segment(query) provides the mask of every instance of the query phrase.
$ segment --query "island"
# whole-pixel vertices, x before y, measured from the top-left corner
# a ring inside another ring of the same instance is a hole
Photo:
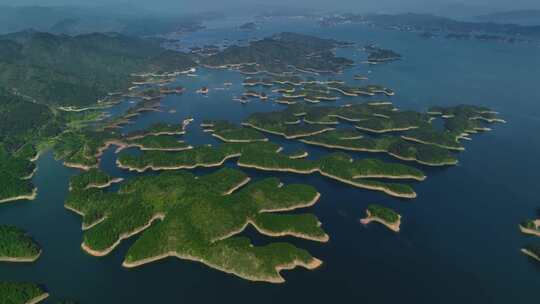
[[[389,195],[404,198],[415,198],[416,194],[410,185],[383,182],[378,179],[423,181],[426,177],[421,171],[406,165],[385,162],[375,159],[368,159],[354,160],[348,155],[341,153],[336,153],[325,156],[318,160],[311,160],[291,157],[281,153],[281,148],[276,144],[269,142],[256,142],[254,143],[225,143],[218,147],[204,146],[198,146],[193,149],[173,154],[157,151],[147,151],[135,156],[125,153],[120,153],[117,163],[120,168],[140,172],[144,172],[148,170],[168,170],[191,169],[202,167],[220,167],[229,159],[238,159],[237,164],[242,167],[266,171],[285,172],[299,174],[311,174],[318,173],[323,176],[351,186],[376,191],[381,191]]]
[[[392,50],[380,48],[375,45],[367,45],[364,49],[368,54],[368,58],[367,62],[370,64],[378,64],[393,61],[400,60],[402,56],[394,51]]]
[[[250,142],[269,141],[264,135],[257,131],[253,129],[245,128],[235,125],[226,121],[218,121],[206,120],[201,125],[205,132],[209,132],[215,137],[225,142],[250,143]]]
[[[315,215],[285,212],[314,206],[321,195],[312,187],[304,185],[283,185],[277,178],[269,178],[250,184],[250,178],[242,172],[234,169],[224,168],[208,175],[196,176],[185,171],[179,171],[136,177],[121,185],[117,192],[108,192],[94,188],[72,188],[65,204],[70,209],[83,216],[83,221],[88,227],[84,232],[83,250],[94,256],[104,256],[111,252],[126,238],[143,233],[129,249],[123,263],[124,267],[131,268],[169,257],[198,261],[218,270],[235,275],[248,280],[280,283],[284,281],[279,271],[299,266],[312,269],[319,267],[322,262],[312,256],[305,250],[285,242],[274,242],[261,246],[252,244],[249,238],[238,236],[250,224],[260,233],[272,237],[291,236],[324,243],[329,239]]]
[[[458,161],[454,151],[464,151],[459,139],[470,139],[470,135],[491,130],[485,124],[505,122],[496,113],[486,108],[466,105],[444,108],[432,108],[426,113],[398,110],[390,102],[374,101],[372,102],[336,107],[332,106],[311,107],[304,104],[293,104],[281,111],[252,114],[244,121],[243,125],[263,132],[282,136],[288,139],[296,139],[306,144],[321,146],[328,148],[362,152],[385,153],[400,160],[413,161],[430,166],[439,166],[456,165]],[[436,119],[444,119],[444,130],[437,129],[431,122]],[[349,125],[353,124],[357,131],[345,128],[338,128],[341,124]]]
[[[49,297],[49,295],[44,288],[36,284],[27,282],[0,282],[0,299],[2,299],[2,303],[11,304],[35,304],[39,303],[43,301]]]
[[[391,230],[395,232],[400,232],[401,216],[391,209],[376,204],[372,204],[368,206],[366,212],[367,216],[359,221],[363,224],[367,225],[372,222],[377,222],[384,225]]]
[[[25,231],[16,227],[7,225],[0,225],[0,262],[30,263],[37,260],[41,254],[41,250],[39,246]]]
[[[519,225],[520,231],[525,234],[535,235],[540,237],[540,219],[536,219],[538,220],[527,220],[523,222]]]
[[[341,57],[336,57],[331,50],[340,47],[348,44],[334,40],[318,38],[313,36],[285,32],[260,40],[253,41],[247,46],[231,46],[224,50],[214,55],[202,59],[201,64],[210,68],[232,68],[237,69],[243,73],[249,75],[253,75],[261,73],[268,73],[281,76],[286,75],[292,72],[299,72],[311,74],[315,73],[336,73],[353,64],[351,60]]]

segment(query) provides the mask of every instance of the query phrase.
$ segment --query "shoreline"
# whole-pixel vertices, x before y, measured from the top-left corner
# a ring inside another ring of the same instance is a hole
[[[233,193],[237,190],[239,189],[250,182],[251,180],[251,178],[250,177],[246,177],[245,179],[235,186],[224,193],[222,194],[225,195],[229,195]]]
[[[260,131],[272,134],[281,136],[287,139],[295,139],[303,137],[307,137],[320,134],[329,131],[335,130],[335,128],[325,128],[321,130],[308,133],[292,135],[286,135],[285,133],[275,132],[277,131],[272,131],[259,127],[256,126],[252,124],[243,122],[242,125],[253,128]]]
[[[367,217],[360,220],[361,224],[367,225],[371,223],[372,222],[376,222],[381,224],[385,226],[389,229],[399,234],[401,222],[401,215],[398,215],[398,221],[394,223],[390,223],[378,217],[371,215],[371,214],[368,209],[367,211],[366,209]]]
[[[368,128],[355,125],[355,128],[360,130],[378,134],[380,134],[392,132],[402,132],[417,129],[420,127],[416,126],[407,127],[399,128],[394,128],[378,130]]]
[[[285,283],[284,278],[279,274],[283,270],[291,270],[298,266],[311,270],[315,269],[321,266],[323,262],[315,257],[312,257],[310,262],[306,263],[299,260],[294,260],[292,263],[275,266],[276,275],[271,277],[259,277],[251,275],[236,273],[223,267],[214,264],[201,258],[186,254],[180,254],[175,251],[168,251],[168,252],[158,255],[142,259],[132,262],[123,261],[122,266],[126,268],[132,268],[139,267],[143,265],[161,260],[170,257],[175,257],[182,260],[186,260],[195,262],[199,262],[213,269],[242,278],[249,281],[275,283]]]
[[[98,189],[102,189],[107,188],[114,184],[124,181],[124,179],[122,178],[113,178],[108,182],[104,184],[91,183],[86,186],[85,189],[86,190],[93,188]],[[71,185],[70,188],[71,190]]]
[[[221,162],[217,163],[208,164],[198,163],[193,165],[189,165],[169,166],[168,167],[164,166],[160,167],[152,165],[148,165],[142,168],[131,167],[127,165],[122,164],[118,158],[116,162],[118,168],[123,169],[130,171],[134,171],[140,173],[142,173],[148,170],[158,171],[167,170],[193,169],[200,167],[206,168],[210,168],[220,166],[230,159],[239,157],[242,155],[239,153],[237,154],[232,154],[224,158]]]
[[[289,155],[289,158],[292,159],[301,159],[305,158],[309,156],[309,153],[306,151],[301,154],[295,155]]]
[[[210,134],[224,142],[229,143],[244,143],[263,142],[268,142],[269,140],[268,138],[260,139],[248,139],[244,140],[236,139],[227,139],[215,133]]]
[[[465,151],[465,148],[463,147],[456,147],[448,146],[440,144],[429,142],[414,138],[403,135],[401,137],[402,139],[410,141],[428,145],[438,146],[438,147],[450,150],[461,151]]]
[[[525,248],[522,248],[520,251],[526,255],[540,262],[540,256],[539,256],[531,251]]]
[[[30,257],[0,257],[0,262],[15,263],[32,263],[38,260],[42,253],[42,252],[41,248],[39,252],[37,255]]]
[[[435,163],[423,161],[415,158],[409,158],[403,157],[385,150],[380,150],[365,148],[359,148],[333,145],[312,141],[305,139],[300,139],[299,141],[304,143],[310,145],[318,146],[332,149],[336,149],[348,151],[360,152],[381,153],[385,153],[396,158],[404,161],[408,161],[415,162],[428,166],[442,166],[457,165],[459,160],[451,161],[453,162],[447,161],[439,163]]]
[[[17,201],[22,200],[27,200],[32,201],[36,199],[37,197],[38,188],[34,187],[31,194],[19,195],[20,196],[11,197],[3,199],[0,200],[0,204]]]
[[[391,196],[402,198],[413,199],[417,197],[417,193],[413,191],[412,193],[408,194],[402,193],[398,193],[386,188],[379,186],[374,186],[358,183],[340,178],[326,173],[321,172],[320,174],[327,177],[334,179],[353,186],[364,189],[383,192]]]
[[[81,248],[87,253],[93,256],[98,257],[102,257],[107,255],[113,251],[122,241],[142,232],[151,226],[154,221],[160,219],[158,220],[163,220],[166,216],[162,213],[157,213],[144,225],[130,232],[120,234],[118,240],[109,247],[105,249],[101,250],[96,250],[92,249],[83,241]]]
[[[532,229],[526,228],[521,225],[519,225],[520,231],[525,234],[532,235],[540,237],[540,230],[534,229]],[[537,223],[535,222],[540,221],[538,220],[534,222]]]
[[[46,299],[50,296],[49,293],[46,292],[41,295],[29,300],[24,304],[36,304]]]
[[[391,196],[402,198],[413,199],[417,197],[416,192],[408,193],[401,193],[395,192],[387,188],[380,186],[376,186],[368,185],[353,181],[344,179],[327,173],[322,171],[318,168],[303,171],[294,169],[286,168],[275,168],[275,169],[249,164],[241,163],[240,161],[236,164],[240,167],[257,169],[264,171],[270,171],[291,173],[304,174],[312,174],[316,172],[328,178],[333,179],[352,186],[364,189],[383,192]]]

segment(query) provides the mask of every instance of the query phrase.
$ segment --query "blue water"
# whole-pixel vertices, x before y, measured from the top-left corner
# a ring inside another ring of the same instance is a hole
[[[286,183],[305,183],[315,186],[322,194],[321,201],[311,211],[317,214],[331,238],[326,244],[286,238],[324,261],[324,266],[314,271],[299,269],[283,272],[287,283],[279,285],[249,282],[211,269],[201,264],[171,258],[133,270],[122,269],[121,262],[133,239],[124,242],[109,257],[97,258],[88,256],[79,248],[82,238],[80,217],[63,208],[69,177],[78,171],[65,168],[48,152],[38,160],[39,170],[33,180],[40,190],[36,201],[7,204],[0,207],[0,223],[18,225],[28,230],[43,247],[43,256],[33,265],[0,264],[0,280],[26,280],[45,284],[52,295],[50,303],[59,298],[74,298],[83,303],[209,303],[213,302],[258,303],[294,302],[325,303],[336,300],[344,303],[535,303],[540,285],[540,265],[519,252],[520,247],[536,240],[519,233],[518,222],[534,215],[539,204],[537,183],[540,179],[540,90],[538,86],[538,74],[540,70],[540,48],[531,44],[502,44],[472,41],[424,40],[411,33],[374,30],[357,24],[322,30],[305,21],[263,23],[261,30],[249,34],[215,26],[208,30],[180,38],[187,43],[199,39],[209,43],[246,36],[257,37],[286,30],[366,43],[375,42],[404,54],[404,60],[385,65],[369,66],[361,64],[337,77],[350,80],[355,73],[369,74],[369,83],[379,83],[394,89],[398,94],[390,99],[401,109],[425,110],[432,105],[450,105],[462,103],[485,105],[501,113],[508,123],[495,125],[493,131],[473,137],[459,157],[460,165],[448,168],[423,168],[429,177],[425,182],[413,184],[419,196],[416,200],[399,200],[377,193],[349,187],[318,176],[267,173],[245,170],[256,179],[277,175]],[[135,123],[124,128],[125,132],[146,127],[157,121],[178,122],[189,115],[196,118],[183,139],[193,144],[219,143],[197,126],[205,119],[225,119],[239,122],[251,113],[285,108],[272,102],[254,101],[244,106],[230,99],[241,92],[241,76],[234,72],[198,70],[199,77],[180,77],[177,82],[188,89],[184,95],[166,97],[162,103],[163,112],[144,113]],[[364,226],[359,223],[367,205],[376,202],[395,208],[403,217],[402,232],[395,234],[378,225]],[[112,148],[106,151],[101,166],[112,175],[130,178],[135,175],[114,167],[115,155]],[[272,137],[290,151],[300,148],[317,157],[330,151]],[[354,48],[338,52],[361,62],[366,56]],[[272,241],[250,230],[246,232],[258,244]],[[209,86],[211,91],[207,98],[194,93],[200,86]],[[355,158],[374,157],[388,158],[377,154],[353,153]],[[215,90],[230,80],[236,84],[229,90]],[[210,173],[214,169],[194,170],[198,174]]]

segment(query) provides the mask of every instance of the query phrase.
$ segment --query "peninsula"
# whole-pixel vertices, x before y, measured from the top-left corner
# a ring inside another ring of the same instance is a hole
[[[250,184],[247,176],[239,170],[225,168],[211,174],[197,177],[185,171],[170,172],[157,175],[137,177],[122,185],[118,192],[107,192],[93,188],[72,188],[65,206],[83,216],[83,223],[96,223],[84,231],[83,249],[91,255],[102,256],[111,253],[124,238],[143,233],[128,251],[123,264],[127,268],[137,267],[167,257],[174,257],[200,262],[218,270],[249,280],[276,283],[284,282],[279,271],[300,266],[310,269],[316,268],[322,263],[306,251],[288,243],[276,242],[261,246],[252,244],[249,238],[237,236],[250,224],[260,233],[272,237],[291,236],[325,243],[329,238],[313,214],[285,214],[285,212],[309,207],[315,204],[320,196],[313,187],[302,185],[284,185],[274,177]]]

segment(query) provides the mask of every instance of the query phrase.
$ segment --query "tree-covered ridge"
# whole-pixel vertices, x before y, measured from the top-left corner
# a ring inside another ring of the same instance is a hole
[[[93,104],[108,93],[128,89],[132,73],[167,71],[172,72],[186,70],[196,64],[186,55],[178,52],[168,51],[151,41],[114,34],[89,34],[74,36],[56,35],[30,31],[16,33],[0,36],[0,85],[18,92],[40,103],[68,106],[85,106]]]
[[[35,164],[29,160],[20,156],[8,152],[0,142],[0,203],[5,202],[23,199],[34,199],[36,190],[30,180],[29,180],[36,168]]]
[[[222,166],[227,159],[238,158],[238,165],[266,171],[287,172],[301,174],[312,174],[318,172],[324,176],[356,187],[384,192],[390,195],[407,198],[413,198],[417,195],[409,185],[383,182],[375,179],[403,179],[422,180],[426,177],[422,172],[409,166],[393,163],[388,163],[375,159],[368,159],[354,160],[348,155],[341,153],[330,154],[318,160],[309,160],[287,155],[281,153],[278,145],[268,142],[258,142],[254,143],[224,143],[218,147],[204,146],[198,146],[193,149],[176,153],[168,153],[157,151],[148,151],[135,156],[127,153],[120,153],[117,162],[121,168],[143,172],[147,170],[166,170],[189,169],[200,167],[213,167]]]
[[[227,121],[216,121],[208,120],[203,122],[202,126],[205,132],[210,132],[215,137],[225,142],[248,142],[267,141],[268,139],[262,134],[254,129],[246,128],[233,124]]]
[[[122,179],[109,177],[109,175],[98,169],[93,168],[89,170],[78,175],[73,176],[70,180],[70,189],[81,190],[85,190],[91,188],[104,188],[114,183],[122,181]]]
[[[259,86],[273,89],[272,91],[281,95],[275,101],[279,103],[288,104],[295,104],[304,101],[310,103],[315,103],[336,101],[343,97],[366,96],[373,96],[378,95],[391,96],[396,95],[394,91],[381,85],[373,84],[359,86],[346,84],[344,80],[322,80],[311,77],[301,77],[297,75],[278,75],[271,73],[264,73],[266,74],[263,78],[253,77],[248,77],[243,81],[243,85],[249,88],[243,95],[246,97],[256,97],[266,99],[269,97],[263,92],[259,92],[255,91],[251,88]]]
[[[23,230],[13,226],[5,225],[0,225],[0,261],[25,262],[33,262],[39,257],[41,250],[35,241]]]
[[[39,138],[50,137],[56,135],[61,128],[62,122],[47,106],[34,103],[3,88],[0,82],[0,140],[10,152],[20,149],[26,143],[31,142]],[[2,60],[0,55],[0,61]]]
[[[398,136],[387,135],[376,137],[366,136],[368,135],[352,130],[335,130],[301,139],[302,142],[307,144],[349,151],[372,152],[377,152],[386,153],[394,157],[402,160],[413,161],[426,165],[434,166],[451,165],[456,164],[458,161],[455,155],[446,149],[431,145],[425,145],[407,141]]]
[[[158,123],[152,125],[146,129],[131,132],[127,134],[119,134],[114,128],[98,129],[92,128],[74,129],[65,131],[55,140],[54,149],[56,158],[63,160],[66,166],[87,170],[98,167],[100,157],[105,149],[112,145],[120,146],[118,151],[130,147],[136,147],[142,150],[151,150],[180,151],[193,148],[191,146],[175,137],[177,135],[184,135],[187,124],[192,120],[187,119],[182,122],[174,124]],[[132,114],[128,113],[113,122],[113,124],[117,124],[122,121],[127,117],[129,118]]]
[[[444,130],[440,131],[436,129],[430,124],[426,125],[422,127],[405,132],[402,137],[407,140],[436,146],[452,150],[465,150],[459,140],[464,138],[468,139],[470,135],[491,130],[485,124],[498,123],[505,123],[503,119],[498,118],[498,113],[494,112],[487,108],[470,105],[460,105],[451,107],[432,107],[427,112],[434,117],[441,117],[444,121]]]
[[[49,296],[48,295],[43,287],[33,283],[21,282],[0,282],[0,299],[2,304],[20,304],[31,303],[32,300],[35,300],[37,304]]]
[[[87,224],[84,236],[83,248],[88,252],[98,256],[108,254],[125,238],[146,230],[128,251],[124,263],[125,267],[134,267],[169,256],[176,256],[183,259],[199,261],[211,267],[251,280],[273,282],[283,282],[279,270],[299,266],[314,268],[321,263],[304,250],[287,243],[276,242],[263,246],[254,246],[248,238],[235,236],[243,231],[248,224],[254,226],[260,233],[274,237],[288,235],[318,241],[326,241],[328,237],[315,216],[310,214],[284,214],[280,212],[311,206],[317,202],[319,195],[313,187],[302,185],[282,185],[278,179],[271,178],[247,185],[249,178],[241,171],[225,168],[211,174],[197,177],[185,171],[179,171],[135,178],[122,185],[118,192],[107,192],[97,189],[72,189],[65,206],[83,215],[83,222]]]
[[[99,159],[103,151],[107,148],[109,144],[116,143],[123,144],[120,140],[121,136],[112,132],[106,131],[84,130],[69,130],[61,135],[54,145],[54,150],[56,158],[64,160],[64,164],[67,166],[87,170],[98,167]]]
[[[333,106],[326,106],[314,107],[303,104],[290,105],[287,109],[281,111],[266,113],[254,113],[245,120],[244,125],[266,132],[283,136],[289,139],[300,138],[304,143],[351,151],[384,152],[402,160],[415,161],[427,165],[452,165],[458,163],[455,155],[447,150],[464,151],[460,139],[468,139],[471,134],[491,130],[485,124],[504,122],[495,112],[483,107],[464,105],[446,108],[436,107],[432,108],[426,113],[398,110],[389,102],[371,102],[337,107]],[[369,135],[346,130],[335,130],[335,126],[342,123],[352,124],[358,130],[370,133]],[[440,130],[432,124],[432,120],[438,117],[444,119],[444,129]]]
[[[332,51],[335,48],[346,44],[330,39],[323,39],[306,35],[291,33],[281,33],[271,37],[256,41],[251,42],[248,46],[232,46],[217,54],[202,59],[201,63],[207,66],[214,67],[236,67],[246,74],[255,74],[261,72],[267,72],[278,75],[282,75],[296,70],[300,70],[314,72],[338,72],[348,66],[353,64],[353,62],[345,58],[335,56]]]
[[[183,141],[179,140],[176,136],[170,135],[148,135],[141,138],[137,138],[126,141],[126,147],[138,147],[142,150],[152,150],[175,151],[180,151],[193,148],[192,146]]]

